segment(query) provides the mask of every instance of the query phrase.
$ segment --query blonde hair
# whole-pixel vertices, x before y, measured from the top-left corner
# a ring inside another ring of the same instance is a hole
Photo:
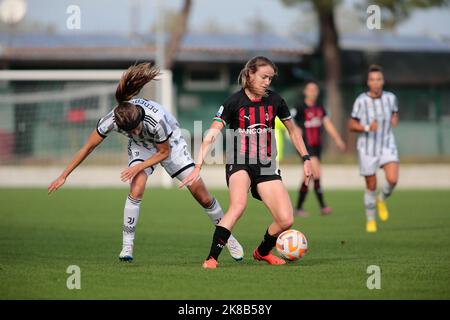
[[[259,67],[268,65],[272,67],[276,76],[278,73],[278,69],[274,63],[269,59],[267,57],[261,56],[257,56],[247,61],[247,62],[244,67],[240,72],[238,78],[238,83],[243,89],[247,88],[251,89],[250,74],[251,73],[255,73],[258,69]]]

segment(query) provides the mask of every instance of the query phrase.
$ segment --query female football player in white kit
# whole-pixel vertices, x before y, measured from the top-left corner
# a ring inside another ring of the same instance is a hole
[[[85,144],[58,178],[49,185],[48,190],[49,194],[61,187],[74,169],[83,162],[92,151],[113,131],[120,133],[129,138],[128,147],[128,168],[121,173],[121,180],[125,182],[130,181],[130,191],[125,202],[123,225],[123,246],[118,258],[123,261],[133,261],[133,251],[136,228],[140,211],[140,206],[148,177],[153,173],[155,167],[159,162],[171,177],[182,181],[194,170],[194,163],[181,132],[177,120],[160,105],[153,101],[140,98],[133,99],[145,85],[159,75],[159,69],[147,63],[142,63],[131,67],[123,74],[115,94],[118,105],[110,112],[98,121],[97,128],[93,131]],[[212,222],[216,225],[224,215],[223,211],[218,202],[208,191],[201,178],[188,187],[192,195],[204,209]],[[226,246],[235,260],[241,260],[243,256],[243,248],[234,237],[230,237]]]
[[[365,177],[366,187],[364,198],[364,202],[367,220],[366,227],[366,232],[377,232],[377,227],[375,214],[377,210],[381,221],[387,221],[389,215],[385,201],[392,193],[399,179],[399,158],[394,136],[392,129],[398,125],[398,109],[397,98],[393,93],[383,90],[384,82],[384,77],[382,68],[377,65],[371,65],[368,70],[367,83],[370,91],[360,94],[355,100],[349,124],[350,131],[359,133],[357,142],[357,146],[360,170],[360,175]],[[386,181],[382,186],[380,194],[376,196],[377,182],[376,173],[379,167],[384,169]]]

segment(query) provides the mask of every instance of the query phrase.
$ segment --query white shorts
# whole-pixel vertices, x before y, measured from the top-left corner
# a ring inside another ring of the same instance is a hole
[[[389,148],[383,148],[381,154],[377,156],[369,155],[366,154],[365,150],[359,150],[358,152],[360,173],[361,176],[370,176],[375,175],[378,168],[382,168],[386,164],[392,162],[399,162],[398,152],[396,147]]]
[[[194,163],[188,150],[186,142],[182,136],[179,136],[174,139],[170,138],[169,140],[171,151],[168,158],[160,162],[161,165],[172,178],[176,178],[181,181],[188,176],[194,167]],[[129,161],[128,166],[131,167],[150,158],[154,154],[157,152],[156,146],[149,149],[136,144],[133,140],[129,139],[128,149]],[[157,165],[145,169],[147,176],[151,175]]]

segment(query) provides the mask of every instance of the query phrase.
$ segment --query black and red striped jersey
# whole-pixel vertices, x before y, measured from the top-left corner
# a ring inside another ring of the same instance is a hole
[[[297,124],[302,130],[302,134],[305,144],[312,147],[319,147],[322,145],[322,141],[321,136],[323,124],[323,119],[327,114],[323,106],[318,105],[310,106],[303,102],[303,103],[296,107],[296,113],[294,119]]]
[[[275,120],[276,115],[282,120],[290,119],[291,115],[288,106],[282,97],[273,91],[268,91],[266,96],[258,100],[251,100],[247,95],[243,89],[241,89],[226,100],[218,111],[214,120],[221,121],[228,127],[226,144],[227,154],[227,164],[249,164],[270,165],[272,159],[276,159]]]

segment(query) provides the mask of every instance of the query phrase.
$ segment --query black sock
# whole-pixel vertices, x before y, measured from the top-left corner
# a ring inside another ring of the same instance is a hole
[[[297,210],[302,209],[304,201],[305,201],[307,193],[308,193],[308,186],[303,182],[301,187],[299,191],[297,206]]]
[[[211,258],[211,257],[217,260],[222,250],[226,244],[231,234],[230,230],[227,229],[221,226],[216,226],[215,233],[214,231],[213,239],[209,255],[208,255],[207,259]]]
[[[272,249],[275,245],[276,244],[277,236],[273,236],[269,234],[268,230],[267,230],[263,240],[257,249],[259,254],[262,256],[265,256],[269,254]]]
[[[321,208],[327,207],[324,201],[323,195],[320,184],[320,180],[318,179],[316,180],[314,180],[314,187],[315,193],[319,202]]]

